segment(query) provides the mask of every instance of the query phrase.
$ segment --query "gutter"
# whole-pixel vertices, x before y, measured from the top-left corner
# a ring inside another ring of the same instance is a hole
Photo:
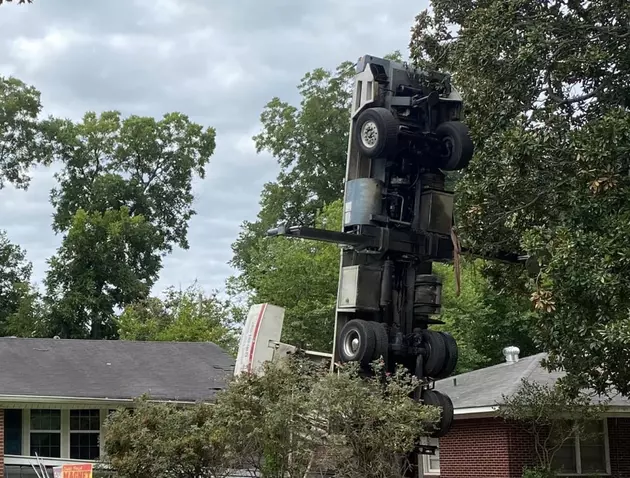
[[[52,404],[75,405],[88,405],[95,406],[100,405],[104,406],[117,405],[127,406],[134,403],[137,399],[113,398],[101,397],[103,398],[85,397],[49,396],[25,395],[3,395],[0,395],[0,404]],[[146,400],[151,403],[169,403],[179,405],[194,405],[197,401],[185,400],[153,399]]]
[[[483,418],[496,416],[499,408],[498,406],[484,406],[480,407],[473,407],[454,409],[454,415],[456,419],[462,419]],[[630,415],[630,406],[608,406],[602,414],[603,417],[613,417],[626,416]]]

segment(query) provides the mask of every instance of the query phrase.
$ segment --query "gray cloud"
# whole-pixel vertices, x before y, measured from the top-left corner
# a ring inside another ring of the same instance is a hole
[[[364,53],[383,55],[396,49],[406,51],[411,21],[427,2],[400,1],[395,8],[386,8],[377,0],[321,0],[313,3],[290,0],[241,0],[235,3],[216,0],[111,0],[103,2],[37,0],[30,5],[3,4],[0,19],[0,75],[14,75],[41,89],[45,113],[78,119],[87,111],[119,110],[125,114],[161,115],[168,111],[182,111],[194,120],[217,129],[217,149],[209,167],[206,179],[195,184],[197,214],[190,223],[188,251],[177,250],[166,260],[156,292],[170,285],[185,287],[195,280],[208,289],[220,288],[232,271],[227,263],[231,257],[230,243],[236,238],[242,221],[256,218],[260,190],[265,182],[275,179],[277,164],[266,154],[257,155],[250,138],[257,130],[259,113],[273,95],[292,102],[300,100],[295,87],[305,72],[317,67],[333,68],[343,60],[355,60]],[[45,274],[47,258],[53,254],[60,241],[50,229],[52,209],[47,199],[54,182],[51,169],[36,169],[30,189],[26,192],[6,188],[0,191],[0,229],[6,229],[11,239],[24,247],[34,264],[34,279],[41,281]]]

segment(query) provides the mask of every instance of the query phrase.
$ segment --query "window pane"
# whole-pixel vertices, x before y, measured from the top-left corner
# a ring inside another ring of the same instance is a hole
[[[577,473],[575,442],[573,439],[569,439],[556,453],[553,459],[552,464],[553,469],[559,472],[570,473]]]
[[[72,433],[70,436],[70,459],[98,460],[100,454],[99,441],[99,433]]]
[[[582,473],[587,473],[606,472],[605,446],[601,445],[602,446],[583,445],[581,448]]]
[[[30,437],[31,443],[31,448],[30,453],[33,457],[36,454],[43,457],[60,457],[60,433],[31,433]]]
[[[22,455],[22,409],[4,409],[4,454],[9,455]]]
[[[422,461],[424,472],[439,473],[440,464],[439,459],[439,448],[435,448],[435,455],[425,454],[422,455]],[[422,442],[427,445],[432,446],[439,447],[439,440],[435,438],[424,438]]]
[[[35,409],[31,411],[31,430],[60,430],[61,426],[61,410],[43,410]]]
[[[580,441],[580,449],[582,469],[582,473],[606,472],[605,442],[603,421],[598,420],[590,423],[586,427]]]
[[[80,431],[98,431],[100,428],[100,410],[70,410],[70,429]]]

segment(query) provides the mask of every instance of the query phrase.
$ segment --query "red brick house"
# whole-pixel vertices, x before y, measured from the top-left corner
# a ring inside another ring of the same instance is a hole
[[[535,465],[536,461],[533,437],[522,429],[508,424],[496,416],[496,407],[503,396],[509,396],[517,391],[523,379],[551,384],[560,377],[562,373],[549,373],[541,367],[540,362],[545,353],[519,359],[517,351],[512,358],[506,353],[506,362],[494,366],[448,378],[437,382],[436,389],[450,395],[455,408],[455,422],[449,434],[439,441],[435,440],[431,443],[440,447],[435,456],[422,457],[425,477],[457,478],[521,478],[524,467]],[[621,397],[614,397],[604,419],[593,424],[600,433],[599,438],[588,443],[579,440],[571,441],[557,454],[557,466],[563,469],[561,476],[606,476],[614,478],[630,478],[630,401]]]
[[[147,393],[153,400],[185,404],[210,399],[216,391],[225,387],[226,379],[234,371],[234,359],[213,343],[188,343],[0,338],[0,478],[16,478],[37,477],[30,464],[36,464],[35,453],[40,457],[52,478],[52,467],[64,464],[97,462],[102,454],[102,424],[110,411],[120,407],[133,407],[133,399]],[[94,476],[98,478],[100,473],[95,471]]]

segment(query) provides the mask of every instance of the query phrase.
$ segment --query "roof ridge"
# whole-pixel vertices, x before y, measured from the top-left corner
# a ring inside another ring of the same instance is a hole
[[[497,364],[486,367],[484,367],[448,377],[447,378],[436,381],[436,383],[442,382],[446,383],[446,381],[451,380],[455,377],[459,379],[468,377],[483,371],[484,372],[491,370],[509,367],[515,364],[503,361]],[[523,361],[533,359],[536,357],[545,355],[547,354],[544,352],[539,353],[520,358],[519,361]]]
[[[211,341],[184,341],[170,340],[166,341],[152,340],[135,340],[113,339],[89,339],[67,338],[36,337],[25,337],[5,336],[1,336],[0,340],[23,341],[38,341],[71,342],[87,342],[110,343],[131,343],[135,344],[139,343],[146,344],[211,344],[220,347],[219,345]]]
[[[516,393],[520,387],[523,380],[530,377],[533,372],[540,364],[541,360],[535,360],[535,358],[545,354],[544,353],[541,353],[530,356],[533,360],[531,362],[524,371],[512,385],[508,390],[507,395],[508,397]]]

